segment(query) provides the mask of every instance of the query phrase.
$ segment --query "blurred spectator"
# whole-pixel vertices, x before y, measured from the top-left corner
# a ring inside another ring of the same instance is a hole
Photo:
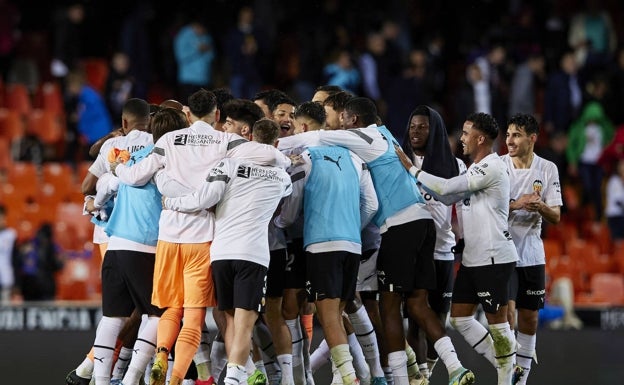
[[[14,50],[15,50],[20,33],[19,26],[21,15],[20,9],[10,0],[0,0],[0,80],[6,82],[8,72],[13,60]]]
[[[252,99],[262,86],[265,69],[265,61],[269,55],[268,49],[265,45],[269,43],[261,31],[254,24],[254,12],[252,8],[248,6],[244,6],[239,10],[237,24],[227,32],[224,47],[226,58],[226,63],[229,74],[229,84],[231,92],[235,97],[240,98]]]
[[[93,88],[86,83],[83,72],[71,72],[67,77],[67,93],[66,97],[70,102],[71,109],[68,114],[68,129],[70,132],[70,148],[78,149],[77,154],[80,159],[72,159],[75,160],[84,160],[89,159],[88,150],[96,141],[111,132],[113,128],[113,122],[103,97]]]
[[[336,52],[327,64],[323,67],[323,84],[334,85],[341,87],[344,90],[357,95],[361,94],[362,84],[362,77],[359,69],[355,66],[351,52],[347,49],[343,49]]]
[[[606,202],[605,213],[612,240],[617,241],[624,240],[624,157],[617,161],[615,171],[608,180],[606,188]]]
[[[568,43],[575,51],[577,61],[589,74],[593,73],[596,69],[603,69],[610,61],[617,46],[617,35],[609,12],[605,9],[601,0],[585,0],[586,8],[577,13],[572,16],[568,32]]]
[[[376,102],[379,115],[386,116],[386,107],[383,102],[387,96],[386,91],[389,81],[388,64],[384,60],[384,56],[386,52],[386,44],[385,40],[381,34],[377,32],[369,32],[366,37],[366,50],[357,58],[358,68],[362,77],[362,95]]]
[[[609,144],[604,148],[598,161],[599,163],[604,169],[606,173],[611,174],[614,170],[614,166],[620,159],[624,159],[624,123],[618,126],[613,138]]]
[[[418,48],[411,50],[408,56],[408,62],[405,68],[392,76],[388,95],[386,99],[387,109],[387,114],[383,119],[386,125],[396,138],[404,138],[406,128],[405,124],[414,108],[415,105],[432,105],[433,97],[433,78],[429,72],[429,68],[427,64],[427,54],[425,50]]]
[[[86,33],[86,22],[85,24],[86,11],[84,5],[78,1],[73,1],[68,6],[64,5],[55,11],[52,22],[53,26],[53,33],[52,38],[53,42],[52,57],[50,71],[53,76],[61,80],[61,84],[65,85],[64,80],[70,71],[77,69],[80,61],[83,57],[84,53],[84,37]]]
[[[557,167],[560,178],[561,185],[565,185],[569,182],[566,152],[567,144],[567,133],[559,131],[548,135],[548,143],[544,146],[536,148],[536,153],[540,156],[554,163]],[[566,210],[566,205],[564,205],[562,210]]]
[[[569,135],[567,151],[568,167],[568,173],[573,177],[579,176],[583,189],[583,204],[591,204],[594,212],[594,222],[599,222],[603,214],[603,205],[602,186],[604,171],[598,162],[603,150],[612,139],[614,134],[614,128],[601,105],[597,102],[593,101],[586,104],[579,118],[571,126]]]
[[[111,117],[114,117],[114,127],[121,127],[121,117],[123,106],[128,99],[133,96],[135,81],[134,77],[130,73],[130,69],[131,65],[129,55],[119,51],[113,54],[110,62],[110,66],[104,92],[107,106]]]
[[[615,112],[613,118],[614,124],[619,125],[624,123],[624,46],[618,50],[614,60],[614,67],[611,73],[611,77],[610,82],[613,94],[614,108]]]
[[[26,133],[11,143],[11,157],[14,161],[21,162],[31,162],[40,165],[45,161],[45,145],[37,136],[30,132],[26,132]]]
[[[461,84],[457,92],[457,96],[454,100],[454,108],[455,122],[452,126],[459,129],[468,115],[474,112],[480,112],[491,113],[491,101],[492,97],[489,85],[485,80],[482,74],[481,68],[474,63],[467,66],[464,80]]]
[[[60,247],[55,243],[53,235],[53,229],[51,223],[43,223],[35,234],[34,238],[20,246],[17,255],[15,266],[17,282],[23,299],[27,301],[31,301],[54,300],[56,293],[55,273],[61,270],[63,266],[63,262],[60,256]]]
[[[174,50],[177,66],[178,96],[180,100],[186,101],[190,95],[202,88],[210,89],[213,82],[213,70],[212,65],[215,58],[215,49],[213,39],[203,24],[198,20],[192,20],[178,31],[174,38]]]
[[[544,118],[545,128],[547,133],[558,132],[567,132],[573,120],[577,118],[583,102],[582,88],[577,76],[578,68],[573,51],[567,50],[561,57],[559,63],[559,68],[551,72],[547,77],[544,105]]]
[[[508,57],[506,47],[501,43],[495,43],[482,55],[476,57],[474,62],[480,69],[483,80],[487,85],[491,96],[490,103],[490,111],[478,109],[477,111],[489,113],[495,118],[501,127],[507,122],[507,117],[509,94],[509,80],[506,66]],[[477,88],[481,87],[480,83]]]
[[[14,253],[16,250],[17,231],[13,228],[7,227],[7,209],[4,205],[0,205],[0,304],[5,304],[10,300],[15,281],[15,276],[12,262]]]
[[[533,52],[516,68],[511,85],[508,117],[520,113],[525,114],[536,115],[537,107],[537,99],[539,90],[543,88],[546,74],[545,69],[545,60],[541,53]]]

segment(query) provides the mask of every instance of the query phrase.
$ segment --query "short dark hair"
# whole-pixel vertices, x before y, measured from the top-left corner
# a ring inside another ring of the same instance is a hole
[[[250,100],[244,99],[233,99],[226,102],[223,106],[221,114],[224,118],[230,117],[232,119],[243,122],[252,127],[260,119],[264,117],[264,113],[258,105]]]
[[[326,84],[328,85],[322,85],[318,86],[315,90],[315,92],[319,92],[319,91],[328,93],[328,95],[331,95],[345,90],[341,87],[336,85],[332,85]]]
[[[359,119],[363,126],[367,126],[378,123],[378,114],[376,106],[374,102],[370,99],[366,97],[354,97],[347,101],[345,106],[344,111],[356,115]]]
[[[525,131],[527,135],[535,134],[539,134],[539,126],[537,120],[531,114],[525,114],[519,113],[514,115],[509,119],[507,123],[507,128],[511,125],[515,125],[516,127],[521,128]]]
[[[175,108],[166,107],[155,113],[150,121],[150,125],[154,144],[165,134],[169,132],[188,127],[188,123],[185,113]]]
[[[215,111],[217,107],[217,101],[216,97],[214,93],[205,89],[201,89],[189,96],[188,100],[188,104],[190,112],[194,115],[201,118]]]
[[[485,134],[489,139],[494,140],[498,137],[499,129],[498,124],[494,118],[489,114],[481,112],[469,114],[465,120],[473,123],[474,127]]]
[[[226,103],[231,100],[235,99],[235,97],[228,89],[224,87],[219,87],[221,88],[216,88],[211,91],[215,94],[217,102],[217,108],[221,110]],[[221,113],[219,121],[221,123],[225,122],[226,116]]]
[[[288,104],[294,106],[298,105],[297,104],[291,97],[284,93],[281,95],[276,95],[276,97],[271,100],[264,99],[267,104],[271,113],[273,113],[277,108],[280,104]]]
[[[266,144],[273,145],[279,137],[280,133],[280,127],[276,122],[271,119],[267,118],[260,118],[253,126],[252,131],[253,141],[260,143]]]
[[[339,112],[343,110],[347,102],[354,97],[351,93],[345,91],[341,91],[334,94],[328,96],[323,103],[323,106],[328,106],[333,108],[334,110]]]
[[[298,105],[295,109],[294,116],[295,118],[302,117],[307,117],[314,120],[320,124],[325,123],[326,119],[326,113],[324,108],[320,103],[310,101],[306,101]]]
[[[127,114],[132,116],[138,119],[144,118],[148,118],[150,114],[150,104],[143,99],[137,98],[130,98],[124,103],[123,108],[122,114]]]

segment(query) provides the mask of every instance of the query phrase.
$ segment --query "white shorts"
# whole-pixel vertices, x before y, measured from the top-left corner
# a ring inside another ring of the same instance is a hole
[[[108,243],[109,241],[109,236],[105,233],[104,228],[104,227],[98,225],[94,225],[93,239],[93,243],[96,244]]]
[[[356,291],[378,291],[377,268],[377,257],[380,249],[376,249],[373,254],[369,257],[363,255],[359,266],[358,275],[356,285]]]

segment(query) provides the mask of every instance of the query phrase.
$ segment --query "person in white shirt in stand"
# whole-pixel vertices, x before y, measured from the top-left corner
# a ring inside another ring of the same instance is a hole
[[[194,194],[173,198],[163,197],[163,209],[190,213],[215,208],[215,231],[211,249],[211,261],[213,277],[219,310],[224,311],[226,320],[225,342],[229,357],[224,384],[235,385],[245,382],[249,374],[245,368],[251,346],[252,330],[259,314],[264,311],[266,290],[266,278],[270,258],[268,236],[268,226],[282,198],[293,192],[290,177],[282,167],[264,166],[251,162],[233,158],[225,158],[212,170],[199,189]],[[256,142],[272,145],[277,141],[280,129],[276,122],[263,118],[253,125],[252,136]]]
[[[213,238],[214,226],[214,213],[206,210],[193,213],[184,213],[165,209],[161,214],[154,275],[153,304],[166,309],[159,322],[157,337],[157,353],[151,372],[151,381],[156,385],[163,385],[166,379],[169,353],[175,341],[175,355],[170,384],[177,385],[181,382],[198,348],[207,307],[215,304],[210,265],[210,244]],[[204,181],[197,176],[206,175],[209,170],[225,157],[239,157],[260,163],[277,165],[284,168],[290,166],[291,160],[272,146],[248,141],[238,135],[215,130],[212,125],[219,117],[216,98],[213,92],[202,89],[189,97],[189,119],[192,123],[190,127],[165,134],[155,145],[152,153],[131,168],[121,164],[111,166],[121,182],[133,186],[145,185],[158,171],[164,172],[168,178],[191,189],[198,189]],[[157,185],[160,191],[164,191],[161,183],[157,178]],[[180,330],[180,323],[183,317],[184,322]]]
[[[544,308],[545,296],[545,254],[541,233],[543,220],[555,225],[560,219],[560,209],[563,204],[558,170],[555,164],[536,155],[534,149],[539,131],[538,121],[530,114],[518,114],[511,117],[507,123],[506,144],[509,152],[500,158],[506,163],[510,173],[509,229],[519,255],[519,259],[510,284],[509,319],[513,331],[517,312],[517,339],[519,347],[516,353],[517,364],[514,370],[514,384],[526,384],[527,379],[535,352],[539,309]]]
[[[461,214],[465,246],[460,267],[457,274],[453,291],[450,317],[451,323],[475,350],[486,357],[497,369],[499,385],[509,385],[512,380],[516,342],[507,317],[509,294],[509,281],[519,257],[509,231],[508,221],[510,189],[509,172],[506,165],[493,150],[493,144],[498,135],[498,125],[491,115],[484,113],[473,113],[468,116],[463,125],[461,139],[464,154],[470,156],[473,161],[466,174],[448,179],[437,177],[414,166],[405,153],[397,146],[397,153],[404,166],[433,197],[448,205],[463,199]],[[483,307],[489,326],[489,331],[474,317],[478,304]]]

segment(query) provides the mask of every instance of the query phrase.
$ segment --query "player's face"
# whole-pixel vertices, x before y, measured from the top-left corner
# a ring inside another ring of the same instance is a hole
[[[529,155],[532,151],[536,138],[536,134],[527,135],[526,131],[522,128],[514,124],[509,125],[506,135],[506,143],[508,151],[510,157],[523,157]]]
[[[414,115],[411,119],[409,127],[409,138],[412,149],[417,150],[424,150],[427,144],[429,133],[429,119],[427,116],[419,115]]]
[[[466,120],[462,128],[462,132],[460,140],[462,144],[463,150],[463,154],[469,156],[475,154],[478,148],[479,138],[484,135],[479,130],[474,127],[474,123]]]
[[[326,114],[326,129],[329,130],[338,130],[342,128],[342,123],[340,119],[341,118],[341,114],[334,109],[333,107],[329,106],[324,106],[324,107]]]

